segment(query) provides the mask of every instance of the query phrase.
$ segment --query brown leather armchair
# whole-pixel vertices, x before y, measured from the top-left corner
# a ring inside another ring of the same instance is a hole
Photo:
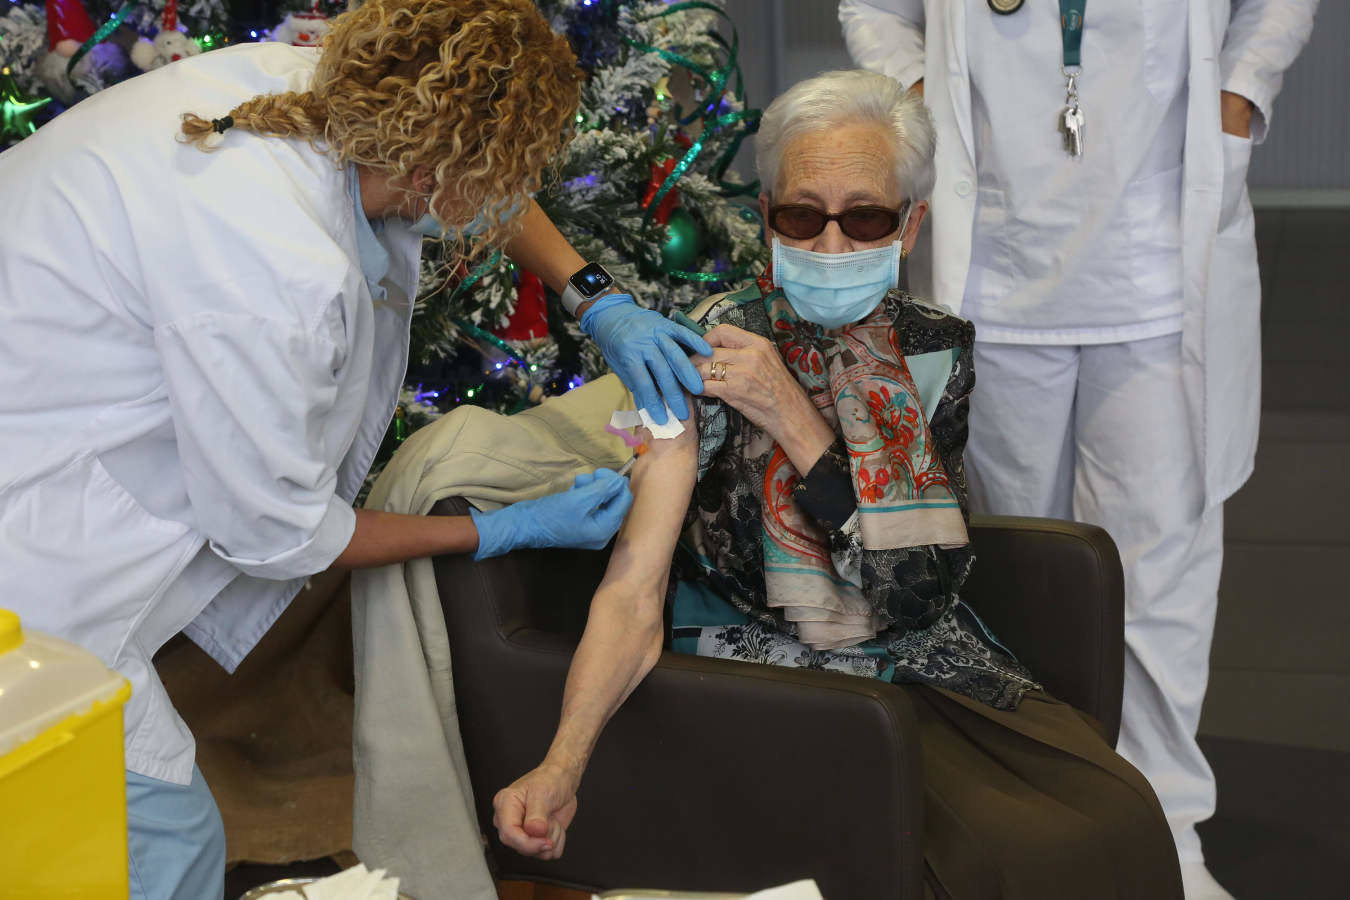
[[[451,642],[457,704],[479,818],[498,877],[550,882],[593,890],[643,886],[745,892],[800,878],[814,878],[828,898],[922,897],[922,766],[915,720],[906,692],[870,679],[666,653],[605,728],[587,771],[563,859],[544,863],[501,847],[491,824],[493,795],[541,761],[556,728],[566,672],[607,557],[605,552],[524,551],[477,564],[462,556],[437,559],[436,573]],[[1042,519],[977,517],[970,531],[978,561],[963,597],[1053,694],[1096,717],[1114,742],[1119,725],[1123,671],[1123,581],[1117,550],[1106,532],[1091,526]],[[464,501],[454,497],[438,503],[433,514],[464,512]]]

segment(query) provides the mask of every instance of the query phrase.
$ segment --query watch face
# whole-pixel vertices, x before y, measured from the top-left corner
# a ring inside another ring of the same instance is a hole
[[[583,297],[590,299],[609,287],[614,283],[613,279],[605,269],[597,263],[590,263],[571,277],[569,281]]]

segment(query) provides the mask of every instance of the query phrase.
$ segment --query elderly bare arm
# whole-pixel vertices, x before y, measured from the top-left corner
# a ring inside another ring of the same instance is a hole
[[[697,460],[697,433],[691,426],[678,439],[659,441],[646,437],[650,450],[636,462],[632,473],[633,506],[619,536],[604,578],[592,600],[587,625],[568,673],[560,721],[554,740],[541,765],[498,793],[494,799],[494,820],[501,842],[523,854],[556,860],[563,852],[566,832],[577,808],[576,791],[595,744],[606,722],[651,669],[661,653],[664,601],[672,557],[695,481]]]

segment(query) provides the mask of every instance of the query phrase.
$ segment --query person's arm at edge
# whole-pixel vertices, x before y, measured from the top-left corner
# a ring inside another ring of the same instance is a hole
[[[856,66],[891,76],[908,88],[923,80],[925,66],[925,13],[922,0],[841,0],[838,11],[839,22],[851,57]]]
[[[348,545],[332,564],[332,569],[356,569],[395,564],[418,558],[460,553],[473,553],[478,549],[479,535],[471,516],[419,516],[364,509],[356,511],[355,529]]]
[[[635,463],[632,476],[634,505],[616,543],[606,574],[592,601],[585,631],[569,668],[559,726],[542,764],[496,794],[494,823],[504,844],[522,853],[553,860],[562,855],[566,830],[576,810],[576,791],[595,744],[605,724],[656,663],[663,644],[663,610],[670,565],[694,483],[697,463],[697,433],[688,419],[685,432],[677,439],[658,441],[646,436],[650,450]]]
[[[1273,103],[1281,87],[1284,73],[1305,45],[1311,33],[1318,0],[1242,0],[1233,3],[1233,10],[1219,54],[1222,122],[1224,132],[1243,137],[1250,137],[1258,143],[1264,140],[1272,114]]]
[[[524,214],[521,232],[505,248],[506,254],[518,265],[538,275],[545,284],[560,296],[565,289],[569,278],[585,266],[586,262],[551,221],[535,200],[531,199]],[[576,318],[580,318],[593,301],[587,301],[577,309]]]

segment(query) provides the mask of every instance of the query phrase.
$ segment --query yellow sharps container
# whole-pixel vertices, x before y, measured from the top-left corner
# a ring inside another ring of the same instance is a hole
[[[83,900],[125,900],[128,895],[128,873],[122,709],[131,692],[130,684],[89,653],[65,641],[37,633],[23,633],[17,615],[0,608],[0,898]]]

